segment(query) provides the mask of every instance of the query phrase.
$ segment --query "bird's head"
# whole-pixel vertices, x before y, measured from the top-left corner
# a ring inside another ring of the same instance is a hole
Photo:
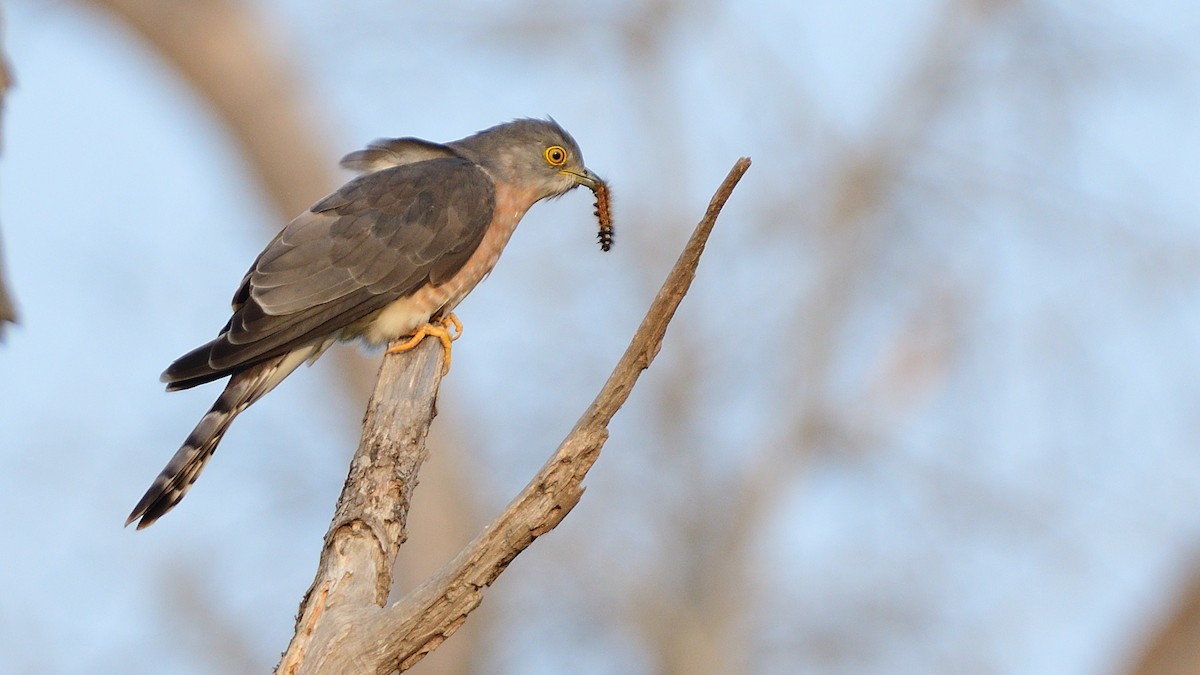
[[[519,119],[492,127],[468,137],[448,144],[461,154],[487,169],[497,181],[506,182],[537,195],[534,201],[559,196],[580,185],[595,191],[602,180],[586,168],[581,151],[573,138],[553,120]]]

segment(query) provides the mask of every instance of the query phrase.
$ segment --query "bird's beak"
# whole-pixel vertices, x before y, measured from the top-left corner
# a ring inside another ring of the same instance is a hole
[[[603,181],[594,174],[585,168],[582,173],[564,169],[559,171],[559,173],[569,176],[579,184],[587,187],[594,192],[597,188],[597,185]]]

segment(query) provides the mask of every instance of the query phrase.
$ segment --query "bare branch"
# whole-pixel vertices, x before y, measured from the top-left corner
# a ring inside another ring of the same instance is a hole
[[[607,425],[628,397],[636,381],[658,353],[668,325],[693,280],[700,257],[720,211],[751,162],[745,157],[736,163],[716,194],[608,381],[552,457],[505,511],[441,570],[399,602],[383,610],[396,552],[404,540],[408,505],[426,450],[423,443],[434,412],[440,369],[440,348],[428,341],[415,351],[415,358],[386,358],[364,424],[364,431],[322,552],[317,578],[303,600],[294,637],[279,666],[279,673],[362,672],[388,673],[409,668],[451,635],[481,602],[483,588],[491,584],[520,552],[560,522],[581,498],[584,478],[608,437]]]
[[[435,403],[442,372],[442,349],[428,340],[405,358],[385,357],[364,421],[363,433],[322,549],[317,576],[300,606],[295,636],[278,669],[282,673],[299,673],[311,644],[322,645],[337,641],[331,631],[346,627],[349,612],[380,608],[387,599],[395,558],[406,536],[405,523],[417,473],[426,456],[425,437],[435,412]],[[328,620],[338,613],[338,621]]]

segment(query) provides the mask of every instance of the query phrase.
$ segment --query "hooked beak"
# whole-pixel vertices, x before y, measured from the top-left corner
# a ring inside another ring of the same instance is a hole
[[[560,174],[566,175],[572,178],[579,184],[587,187],[594,192],[597,188],[598,184],[602,182],[600,178],[585,168],[582,173],[564,169],[559,171]]]

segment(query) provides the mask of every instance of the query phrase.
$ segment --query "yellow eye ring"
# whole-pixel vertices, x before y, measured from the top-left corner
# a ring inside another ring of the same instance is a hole
[[[547,162],[552,166],[558,167],[565,164],[567,157],[567,152],[562,146],[554,145],[546,148],[544,155]]]

